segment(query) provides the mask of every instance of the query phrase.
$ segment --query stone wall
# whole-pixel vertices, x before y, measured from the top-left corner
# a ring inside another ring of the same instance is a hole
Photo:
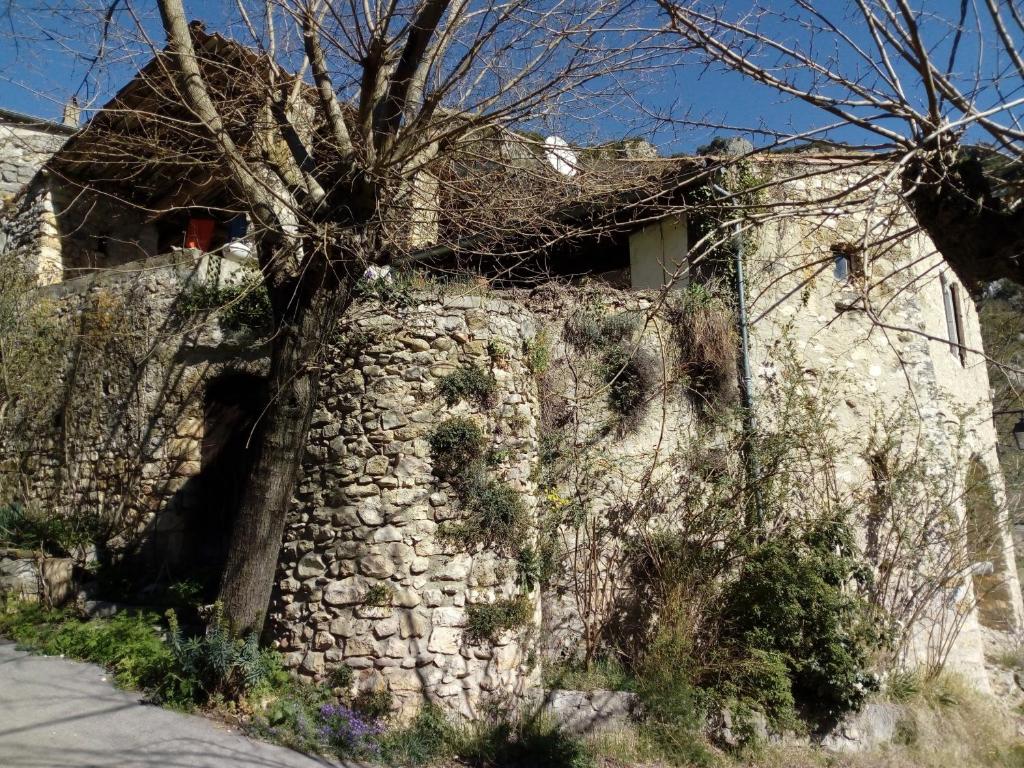
[[[6,119],[0,114],[0,201],[17,192],[26,185],[49,158],[64,142],[72,131],[63,127],[40,121],[34,124],[27,119],[23,120]]]
[[[45,557],[33,551],[8,548],[0,548],[0,600],[12,599],[33,602],[42,601],[51,606],[62,606],[73,594],[73,563],[70,559]]]
[[[700,415],[675,373],[674,330],[656,294],[616,291],[597,284],[588,287],[548,286],[532,292],[429,286],[383,301],[368,295],[351,306],[325,356],[322,391],[288,522],[271,613],[275,638],[288,666],[307,676],[324,677],[342,663],[356,670],[355,686],[388,689],[406,711],[428,698],[466,716],[476,716],[490,701],[517,701],[538,692],[540,658],[578,656],[592,617],[614,610],[629,585],[622,571],[624,545],[635,530],[613,526],[646,499],[648,488],[680,482],[671,457],[689,444]],[[42,326],[24,326],[25,338],[50,338],[55,346],[28,350],[39,368],[0,423],[0,502],[18,496],[58,514],[94,514],[117,522],[117,548],[138,546],[151,555],[149,577],[186,575],[216,518],[203,497],[218,458],[211,454],[210,390],[227,375],[258,377],[266,370],[265,348],[257,335],[224,333],[216,318],[179,312],[180,295],[205,277],[210,262],[183,253],[73,280],[26,295]],[[910,414],[933,453],[929,471],[946,476],[978,455],[999,484],[983,360],[972,352],[963,366],[943,341],[943,307],[933,284],[941,265],[919,236],[872,260],[872,269],[898,275],[869,291],[870,282],[841,283],[806,266],[855,236],[858,226],[897,225],[901,215],[844,210],[763,227],[750,254],[755,400],[762,423],[770,425],[779,364],[795,355],[810,391],[834,382],[841,482],[853,490],[871,481],[870,451],[896,408]],[[513,549],[450,535],[467,513],[450,481],[438,474],[428,438],[439,425],[456,416],[472,419],[488,438],[488,477],[509,486],[525,506],[530,533]],[[613,322],[615,343],[650,357],[653,374],[641,411],[627,423],[610,406],[606,353],[578,341],[595,311]],[[965,628],[950,657],[984,684],[985,636],[969,589],[944,595],[934,617],[921,622],[919,643],[907,663],[927,662],[935,648],[930,625],[953,615]],[[517,598],[528,601],[529,618],[487,640],[475,639],[467,626],[481,607]],[[438,388],[445,376],[472,364],[493,378],[497,392],[486,403],[464,398],[447,403]],[[521,548],[538,549],[553,540],[557,567],[544,591],[520,573]],[[605,536],[595,549],[586,526],[545,525],[550,512],[578,504]],[[51,215],[40,196],[23,195],[21,213],[2,225],[47,234],[24,223]],[[1011,571],[1008,629],[1020,628],[1020,591]],[[803,179],[785,188],[794,198],[828,189]],[[973,307],[964,305],[969,345],[981,346]],[[556,431],[561,442],[559,472],[552,473],[549,439]],[[832,174],[826,184],[853,185],[855,178]],[[1000,567],[1006,572],[1013,551],[1007,542]],[[876,304],[858,305],[866,291]],[[963,501],[952,500],[963,519]]]
[[[415,708],[424,696],[467,716],[478,714],[487,700],[521,698],[537,686],[539,668],[532,654],[539,614],[539,595],[516,584],[515,556],[476,544],[447,540],[441,529],[463,515],[450,484],[435,476],[429,445],[430,432],[447,418],[469,416],[481,426],[496,457],[488,471],[520,494],[530,518],[535,518],[536,486],[530,473],[536,456],[538,409],[536,385],[523,360],[523,350],[538,328],[528,309],[513,301],[469,296],[421,297],[404,309],[382,306],[373,300],[353,308],[327,358],[320,407],[315,414],[302,476],[282,553],[279,589],[271,614],[286,662],[306,674],[320,675],[339,663],[354,668],[359,688],[387,687],[401,705]],[[501,633],[495,642],[470,640],[465,629],[471,607],[522,594],[528,596],[534,616],[531,623]],[[491,409],[463,400],[449,407],[438,391],[438,379],[472,363],[494,372],[498,407]],[[487,351],[500,344],[510,353],[496,366]]]
[[[969,296],[925,235],[919,232],[893,190],[874,196],[835,197],[860,186],[872,169],[854,158],[848,171],[836,171],[835,164],[810,161],[770,164],[761,170],[788,181],[779,188],[780,202],[809,213],[792,215],[755,232],[749,264],[755,399],[766,422],[771,423],[771,402],[778,385],[778,361],[784,347],[795,353],[810,388],[834,393],[835,445],[841,446],[839,483],[851,493],[864,488],[883,445],[903,460],[912,456],[924,464],[933,494],[927,510],[902,510],[908,520],[914,515],[937,516],[948,510],[955,517],[962,542],[969,512],[964,490],[969,462],[973,457],[985,467],[1000,508],[1005,512],[1003,483],[997,457],[988,379],[977,312]],[[977,606],[980,598],[971,587],[973,563],[962,561],[944,569],[948,583],[923,615],[918,616],[906,663],[933,664],[944,658],[984,686],[984,653],[1024,627],[1009,520],[1000,520],[1001,553],[994,565],[1006,594],[1001,626],[993,633],[979,625]],[[942,282],[959,286],[966,347],[964,358],[948,342]],[[833,248],[851,246],[865,260],[864,275],[838,281],[833,274]],[[870,519],[870,504],[861,504],[860,529],[863,543],[885,536]],[[830,199],[826,214],[812,201]],[[950,632],[960,628],[956,642],[950,645]]]

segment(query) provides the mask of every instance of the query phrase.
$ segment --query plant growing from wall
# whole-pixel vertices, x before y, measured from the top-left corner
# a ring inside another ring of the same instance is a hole
[[[363,605],[374,607],[388,607],[392,605],[394,598],[394,593],[391,587],[384,583],[377,583],[369,587],[363,597]]]
[[[608,404],[619,419],[621,430],[626,432],[635,430],[641,425],[649,409],[651,398],[658,384],[658,361],[648,349],[621,342],[608,350],[602,358],[601,373],[608,387]]]
[[[503,481],[495,479],[478,479],[464,487],[460,499],[466,513],[462,520],[446,527],[445,535],[463,542],[468,545],[475,544],[485,545],[504,555],[511,555],[518,550],[529,530],[527,509],[520,494]]]
[[[476,421],[467,417],[456,417],[443,422],[428,436],[435,470],[440,477],[458,486],[464,486],[474,479],[475,470],[479,468],[480,459],[485,450],[485,439],[482,431]]]
[[[441,378],[438,383],[438,390],[448,406],[453,406],[462,399],[475,401],[480,407],[487,407],[493,405],[497,385],[493,373],[486,371],[475,363],[470,363]]]
[[[521,594],[514,597],[499,599],[491,603],[478,603],[467,606],[467,623],[465,633],[468,640],[473,643],[496,642],[501,632],[515,630],[525,626],[532,620],[532,604],[527,596]]]
[[[547,332],[541,329],[532,339],[523,341],[523,351],[528,369],[537,377],[542,377],[547,371],[550,365],[551,351]]]
[[[739,351],[736,314],[730,303],[721,297],[718,287],[714,285],[693,284],[684,291],[673,295],[668,308],[673,337],[677,347],[677,372],[699,408],[708,412],[735,405],[739,399],[737,362]]]
[[[234,282],[221,284],[216,276],[220,273],[218,260],[212,260],[210,268],[210,274],[206,281],[190,286],[179,295],[176,305],[177,312],[184,318],[214,312],[222,329],[227,332],[236,332],[240,331],[259,332],[267,330],[272,321],[271,308],[268,294],[260,276],[255,274],[249,274]]]

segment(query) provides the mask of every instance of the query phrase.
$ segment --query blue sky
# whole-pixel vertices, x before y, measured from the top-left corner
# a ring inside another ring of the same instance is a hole
[[[0,107],[50,119],[59,119],[63,103],[75,92],[84,104],[103,104],[148,57],[148,49],[139,43],[140,30],[159,40],[159,23],[150,2],[136,2],[132,8],[142,16],[119,13],[112,27],[103,67],[90,69],[88,58],[96,51],[102,26],[100,16],[83,10],[61,14],[23,16],[13,20],[0,20]],[[694,61],[673,71],[663,71],[638,86],[636,100],[654,112],[695,121],[754,130],[768,126],[783,131],[803,131],[828,121],[815,109],[757,85],[740,76],[703,67],[702,63]],[[664,152],[691,151],[717,133],[730,134],[738,131],[661,123],[652,136],[650,124],[639,131],[653,137]],[[203,18],[211,29],[223,29],[225,18],[235,4],[222,0],[189,0],[186,8],[191,17]],[[620,135],[626,122],[615,115],[637,114],[634,104],[622,103],[605,115],[594,138],[611,139]],[[919,6],[955,16],[958,0],[921,0]],[[786,36],[792,32],[768,18],[764,28]],[[864,137],[849,129],[832,137],[857,142]],[[964,59],[969,59],[977,50],[969,40],[964,45]],[[949,43],[939,34],[934,41],[937,51]],[[88,4],[59,0],[55,3],[81,7]],[[571,120],[564,128],[571,135],[575,130]],[[780,0],[779,7],[788,6],[788,0]],[[908,76],[908,85],[915,85],[914,78]]]

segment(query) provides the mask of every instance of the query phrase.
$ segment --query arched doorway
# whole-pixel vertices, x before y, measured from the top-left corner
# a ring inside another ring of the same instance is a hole
[[[186,539],[190,576],[202,584],[206,600],[214,598],[225,565],[231,533],[252,459],[254,442],[259,416],[265,404],[265,381],[261,377],[242,373],[229,373],[208,382],[204,397],[204,423],[201,458],[201,470],[197,479],[197,497],[188,520]]]
[[[998,503],[987,468],[976,456],[971,458],[966,474],[964,499],[966,508],[967,543],[971,564],[973,585],[980,619],[983,626],[1007,632],[1012,628],[1013,616],[1012,598],[1008,582],[1009,568],[1006,555],[1005,540],[1007,522],[1004,508]]]

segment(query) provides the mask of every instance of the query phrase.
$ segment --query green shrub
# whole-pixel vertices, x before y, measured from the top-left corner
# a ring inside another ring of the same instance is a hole
[[[354,673],[352,668],[346,664],[342,663],[332,669],[329,676],[330,686],[333,690],[337,688],[347,691],[352,685],[354,678]]]
[[[466,480],[467,469],[478,465],[479,461],[485,450],[485,441],[482,431],[474,420],[464,417],[458,417],[444,421],[432,432],[429,439],[435,470],[441,478],[453,481],[461,479]]]
[[[469,544],[486,544],[494,551],[504,555],[511,555],[518,552],[528,532],[529,518],[527,508],[520,494],[503,481],[491,479],[478,479],[464,486],[461,499],[466,511],[464,518],[459,522],[446,525],[442,532],[445,537]]]
[[[517,585],[529,592],[542,580],[544,565],[540,556],[532,546],[527,545],[519,549],[516,559],[516,577]]]
[[[223,616],[222,607],[216,603],[205,633],[196,637],[184,637],[173,611],[168,611],[169,632],[167,644],[174,658],[178,671],[180,693],[201,704],[214,696],[223,696],[233,700],[243,694],[268,687],[283,673],[277,654],[259,647],[258,636],[254,632],[243,640],[234,636]]]
[[[779,652],[754,648],[749,650],[747,657],[734,661],[731,672],[731,680],[723,687],[725,691],[734,693],[739,706],[750,706],[764,713],[769,723],[778,731],[799,730],[800,726],[796,712],[787,657]]]
[[[435,763],[441,760],[454,757],[459,743],[460,734],[447,719],[438,706],[426,703],[408,727],[395,729],[386,734],[381,741],[381,757],[384,763],[390,765],[411,765],[420,766]]]
[[[523,342],[523,351],[528,369],[536,376],[543,376],[550,366],[551,349],[546,331],[541,330],[531,339]]]
[[[604,332],[605,314],[603,307],[595,304],[582,307],[567,318],[564,327],[564,336],[566,341],[579,352],[586,352],[601,348],[605,342]]]
[[[252,275],[239,282],[221,286],[212,281],[193,286],[180,294],[176,306],[177,312],[184,317],[216,311],[221,329],[231,332],[242,330],[260,331],[270,328],[273,318],[269,295],[260,275]]]
[[[497,340],[493,339],[488,341],[487,346],[487,351],[489,356],[493,362],[498,363],[506,362],[509,358],[509,349],[505,344]]]
[[[438,390],[444,399],[447,405],[451,406],[463,399],[474,401],[483,408],[492,405],[496,390],[496,381],[494,375],[472,362],[470,365],[461,367],[455,371],[441,378],[438,384]]]
[[[662,616],[657,632],[642,657],[636,674],[636,691],[642,705],[643,716],[642,731],[658,747],[661,753],[677,765],[708,765],[711,759],[702,737],[702,731],[715,700],[714,694],[695,684],[700,672],[694,666],[693,637],[683,614],[678,608]]]
[[[635,429],[641,424],[649,408],[650,399],[658,383],[658,363],[650,351],[642,348],[634,350],[621,345],[613,348],[606,353],[602,362],[602,374],[609,387],[608,402],[613,411],[618,414],[623,429],[627,431]]]
[[[511,598],[503,598],[491,603],[474,604],[467,607],[467,624],[465,633],[468,640],[475,643],[494,642],[502,631],[518,629],[527,625],[532,619],[532,605],[528,597],[521,595]]]
[[[27,508],[16,502],[0,506],[0,544],[16,548],[40,550],[50,555],[75,557],[82,555],[83,550],[106,540],[109,536],[108,528],[98,514],[79,511],[72,515],[47,515],[38,510]]]
[[[865,600],[848,587],[865,576],[856,554],[852,531],[844,520],[827,518],[813,522],[805,532],[781,534],[759,545],[746,560],[739,575],[727,586],[723,596],[723,618],[733,640],[749,650],[781,655],[789,670],[794,700],[829,718],[860,707],[868,693],[877,688],[877,680],[869,671],[870,654],[883,641],[880,630]]]

